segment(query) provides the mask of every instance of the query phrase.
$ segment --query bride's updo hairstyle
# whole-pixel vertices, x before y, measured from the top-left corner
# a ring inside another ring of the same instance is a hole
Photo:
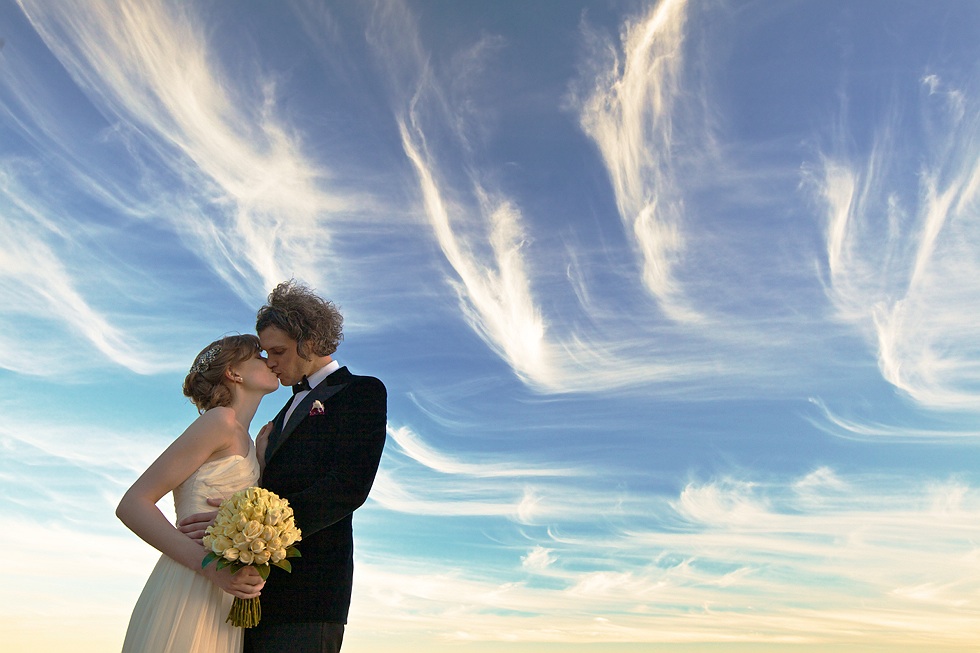
[[[233,397],[230,387],[226,383],[224,374],[228,367],[252,358],[257,353],[261,351],[259,340],[256,335],[231,335],[220,339],[210,344],[198,354],[183,383],[183,392],[192,402],[202,414],[211,408],[231,405]]]

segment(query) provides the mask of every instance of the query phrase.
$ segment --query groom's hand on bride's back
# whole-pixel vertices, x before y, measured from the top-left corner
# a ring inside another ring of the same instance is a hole
[[[203,546],[202,540],[206,530],[213,522],[217,514],[217,510],[214,511],[197,513],[184,518],[178,522],[178,530]],[[208,504],[217,507],[222,503],[222,499],[216,499],[208,498]]]

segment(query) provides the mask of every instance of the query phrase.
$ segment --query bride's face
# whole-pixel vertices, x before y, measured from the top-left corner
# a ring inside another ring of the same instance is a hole
[[[238,374],[243,378],[243,382],[266,393],[271,393],[278,389],[279,385],[279,380],[269,367],[266,360],[259,351],[251,358],[241,362],[234,366]]]
[[[297,351],[297,342],[282,330],[274,326],[269,326],[258,334],[261,346],[267,356],[267,365],[274,374],[278,376],[279,382],[284,386],[290,386],[298,383],[307,372],[312,363],[300,357]]]

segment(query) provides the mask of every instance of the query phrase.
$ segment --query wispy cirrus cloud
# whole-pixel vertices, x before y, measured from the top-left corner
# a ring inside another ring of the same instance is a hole
[[[973,598],[980,576],[964,571],[977,556],[975,516],[980,507],[980,491],[959,477],[919,479],[910,489],[908,478],[879,473],[845,475],[823,466],[804,475],[775,478],[752,474],[688,480],[675,494],[630,490],[627,478],[614,482],[600,468],[547,476],[529,468],[515,475],[497,473],[491,460],[485,473],[465,465],[446,465],[446,457],[414,435],[401,431],[395,451],[389,450],[375,495],[379,507],[425,519],[425,531],[444,528],[453,533],[476,527],[491,535],[501,555],[477,570],[467,564],[467,552],[456,552],[436,571],[423,567],[409,548],[394,546],[368,556],[359,609],[368,615],[396,604],[410,630],[436,628],[446,639],[496,640],[502,627],[501,612],[522,612],[528,641],[609,641],[680,642],[686,641],[805,642],[837,646],[849,643],[855,629],[891,643],[918,636],[963,646],[977,609]],[[570,616],[584,612],[603,615],[601,622],[583,622]],[[921,547],[921,532],[930,532],[932,546]],[[414,525],[391,526],[405,529],[410,541]],[[479,527],[465,521],[480,516]],[[648,628],[655,615],[660,627]]]
[[[621,519],[602,519],[609,512],[589,511],[594,517],[588,529],[574,526],[555,514],[545,529],[524,526],[501,542],[511,554],[480,570],[447,561],[439,572],[418,568],[411,555],[373,555],[361,565],[365,588],[357,600],[360,614],[379,614],[396,604],[410,629],[436,629],[446,639],[498,640],[518,627],[520,641],[602,642],[792,642],[844,646],[852,643],[856,630],[878,642],[902,643],[911,637],[954,646],[969,643],[977,608],[974,596],[980,577],[968,571],[977,557],[975,516],[980,506],[978,489],[955,479],[922,480],[909,492],[908,479],[883,475],[843,476],[828,468],[817,468],[807,475],[782,480],[721,478],[691,482],[675,495],[618,495]],[[565,489],[586,506],[602,500],[601,488]],[[523,629],[501,615],[521,612]],[[921,547],[921,530],[931,532],[933,546]],[[581,620],[582,613],[604,615],[600,620]]]
[[[424,135],[415,125],[401,124],[403,146],[418,175],[425,209],[442,250],[458,276],[459,282],[454,282],[463,312],[471,326],[521,375],[530,380],[548,382],[552,372],[550,353],[544,340],[546,326],[532,294],[523,251],[527,243],[519,210],[508,201],[494,199],[481,187],[474,188],[479,207],[478,215],[490,232],[476,237],[476,242],[490,244],[490,254],[486,259],[475,254],[473,244],[462,235],[467,228],[459,225],[460,218],[465,219],[467,211],[452,211],[434,178],[433,165],[425,144]]]
[[[443,256],[454,272],[447,280],[456,291],[463,317],[476,333],[526,381],[541,386],[556,386],[553,353],[546,340],[547,325],[533,292],[530,254],[531,241],[519,203],[485,183],[479,167],[467,159],[470,142],[470,129],[479,129],[479,113],[463,98],[458,106],[446,99],[447,94],[418,39],[413,16],[401,1],[377,4],[368,37],[389,75],[402,149],[417,181],[422,209]],[[481,66],[486,47],[479,43],[460,57],[447,85],[469,78],[474,69]],[[434,133],[446,154],[440,158],[429,141]]]
[[[683,190],[676,175],[674,158],[675,112],[679,107],[679,96],[684,93],[685,27],[688,9],[686,0],[667,0],[655,4],[644,17],[624,25],[621,47],[603,43],[605,52],[617,53],[602,72],[598,73],[588,98],[582,101],[580,119],[583,130],[593,139],[601,154],[611,181],[620,217],[641,261],[643,282],[669,318],[681,322],[697,322],[701,317],[686,297],[676,270],[685,253]]]
[[[277,113],[275,79],[256,70],[254,85],[237,84],[225,74],[192,7],[153,2],[95,2],[81,6],[26,2],[21,6],[33,26],[96,108],[126,136],[138,165],[149,167],[142,181],[147,196],[141,209],[169,223],[184,238],[186,246],[204,259],[241,297],[251,300],[290,275],[316,280],[322,274],[315,263],[330,247],[329,215],[355,209],[351,193],[324,190],[332,173],[306,153],[300,137]],[[180,187],[166,191],[164,177]],[[371,203],[360,197],[359,208]],[[41,125],[40,132],[54,133]]]
[[[832,410],[823,399],[811,398],[810,402],[818,409],[820,417],[808,419],[818,429],[835,436],[853,440],[909,442],[923,442],[943,439],[974,438],[980,435],[975,419],[967,412],[960,411],[954,415],[941,411],[930,415],[932,419],[923,420],[919,419],[914,424],[899,418],[889,420],[879,419],[870,419],[862,415],[845,414],[839,410]]]
[[[100,308],[87,297],[80,286],[95,281],[99,274],[87,273],[100,260],[94,256],[81,256],[73,259],[85,272],[70,269],[66,263],[78,233],[69,233],[55,224],[45,202],[38,200],[19,183],[19,171],[0,163],[0,288],[0,300],[9,308],[1,321],[4,334],[0,337],[0,367],[22,374],[34,376],[60,375],[78,368],[78,362],[67,358],[66,351],[87,344],[113,362],[142,375],[173,369],[174,361],[170,355],[159,355],[143,347],[140,337],[116,322],[108,308]],[[32,356],[24,356],[23,351],[34,351]],[[26,341],[33,341],[34,346],[24,347]]]
[[[543,516],[538,487],[547,487],[554,491],[574,479],[592,475],[587,470],[556,466],[545,463],[533,464],[498,456],[452,456],[433,447],[410,428],[389,426],[388,435],[391,441],[386,449],[386,458],[372,492],[372,499],[387,509],[417,515],[494,515],[529,523]],[[579,507],[559,501],[549,502],[544,511],[553,516],[558,510],[567,515],[575,514]]]
[[[475,460],[464,460],[459,457],[447,455],[430,446],[410,428],[405,426],[394,428],[389,426],[388,435],[404,454],[416,462],[436,472],[447,474],[460,474],[475,477],[526,477],[567,475],[575,472],[542,466],[536,467],[527,467],[517,466],[511,462],[500,461],[494,462]]]
[[[503,45],[476,46],[460,55],[448,74],[432,65],[412,28],[414,24],[402,3],[390,2],[376,13],[370,40],[390,73],[403,150],[417,180],[422,211],[452,272],[446,280],[456,291],[462,315],[474,331],[529,385],[544,392],[574,392],[652,383],[673,384],[697,383],[714,373],[741,375],[746,368],[726,363],[716,347],[725,337],[707,346],[712,334],[684,334],[667,350],[660,343],[669,326],[641,300],[623,306],[601,308],[574,264],[552,251],[537,249],[534,231],[540,216],[526,214],[519,200],[505,188],[488,181],[502,176],[471,158],[472,144],[488,138],[477,103],[465,95],[466,84],[455,83],[456,77],[478,78],[486,58]],[[568,306],[562,320],[550,319],[535,285],[556,268],[567,268],[568,294],[584,303]],[[670,3],[670,11],[648,17],[648,37],[659,44],[664,23],[669,27],[666,40],[678,39],[683,22],[677,3]],[[693,311],[681,309],[680,294],[666,291],[665,277],[653,284],[668,298],[675,318],[696,319]],[[657,248],[658,238],[651,233],[667,223],[643,220],[644,248]],[[641,167],[622,173],[642,186],[649,171]],[[630,113],[652,89],[629,94]],[[649,269],[663,268],[672,255],[652,260]],[[628,131],[641,128],[642,119],[632,116]],[[660,152],[659,146],[645,142],[644,151]],[[667,177],[666,160],[660,160],[659,169]],[[662,136],[671,130],[662,124],[657,132]],[[567,317],[571,311],[582,319],[570,322]],[[644,43],[632,48],[659,47]],[[575,322],[587,324],[589,328],[576,328]],[[637,151],[627,156],[645,158]]]
[[[894,120],[880,128],[871,152],[864,160],[840,152],[825,156],[812,176],[826,209],[827,291],[839,318],[866,333],[876,346],[881,376],[924,407],[938,409],[972,409],[980,392],[980,370],[974,361],[979,353],[975,315],[980,308],[980,270],[975,253],[980,244],[980,166],[975,153],[980,145],[980,122],[976,99],[964,91],[950,88],[935,75],[922,79],[924,106],[920,121],[930,127],[928,155],[921,163],[916,178],[902,176],[899,162],[909,154],[902,146],[901,126]],[[917,184],[917,193],[906,192],[912,181]]]

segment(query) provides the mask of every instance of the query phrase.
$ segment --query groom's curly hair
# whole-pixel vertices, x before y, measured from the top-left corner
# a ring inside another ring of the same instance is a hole
[[[343,317],[335,304],[318,296],[309,288],[294,279],[280,283],[269,295],[267,304],[259,309],[256,319],[256,333],[260,333],[265,329],[271,326],[281,329],[297,342],[297,352],[303,358],[309,360],[311,356],[326,356],[334,354],[343,338]]]

